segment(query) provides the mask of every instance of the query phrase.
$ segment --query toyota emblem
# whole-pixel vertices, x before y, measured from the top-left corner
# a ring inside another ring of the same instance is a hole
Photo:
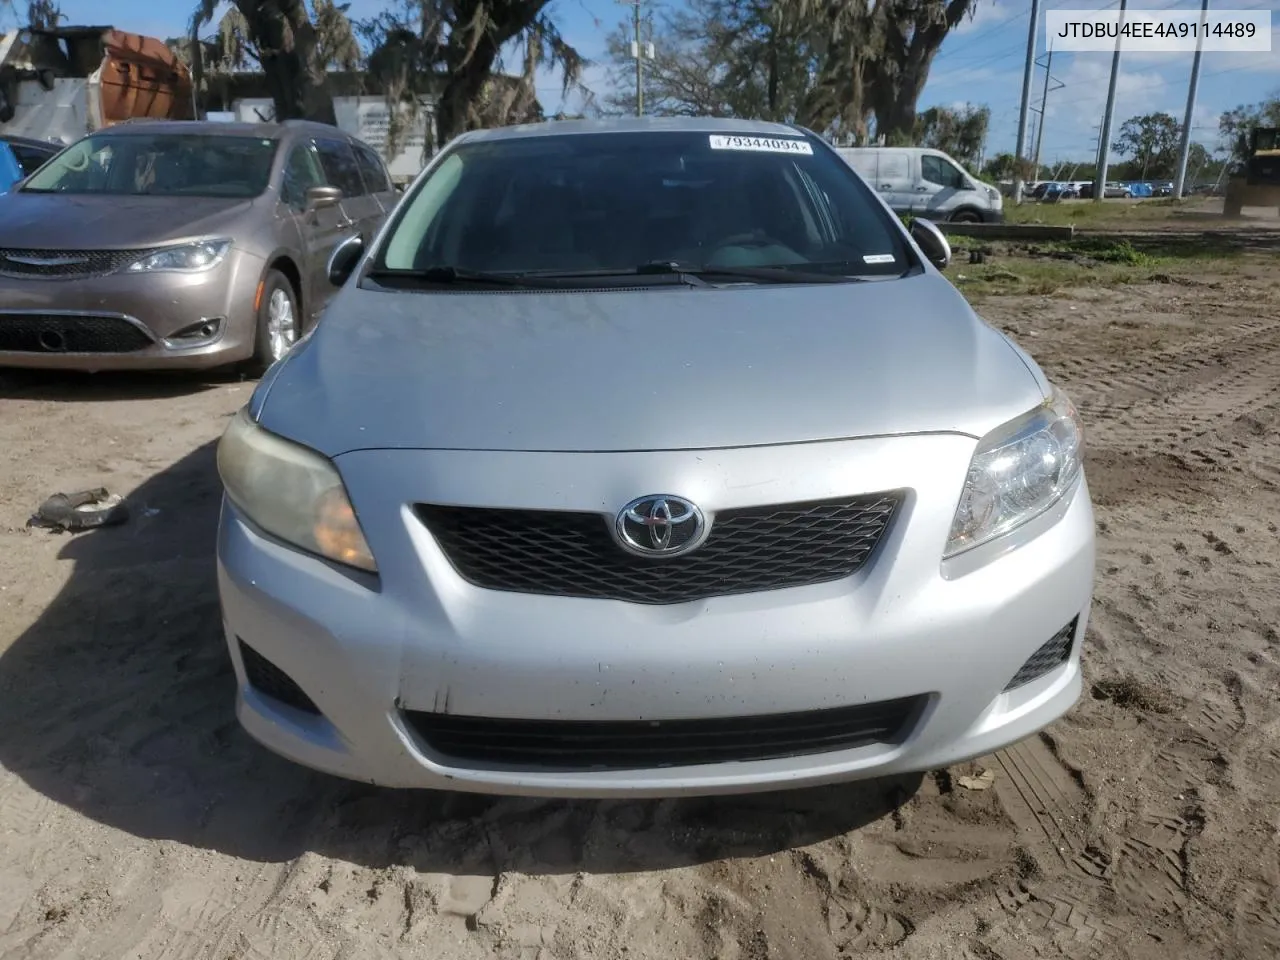
[[[651,495],[631,501],[618,514],[616,520],[616,535],[623,547],[638,555],[652,557],[671,557],[692,551],[704,541],[707,533],[707,523],[702,511],[693,503],[683,498],[670,495]]]

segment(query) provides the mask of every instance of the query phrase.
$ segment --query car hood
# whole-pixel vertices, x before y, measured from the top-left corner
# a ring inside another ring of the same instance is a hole
[[[263,427],[331,456],[357,449],[391,448],[567,451],[611,451],[729,447],[925,432],[958,432],[979,436],[1044,400],[1039,373],[1004,336],[982,322],[945,278],[933,273],[902,280],[854,284],[529,293],[385,293],[348,286],[332,301],[322,320],[260,387],[253,406]]]
[[[151,247],[174,241],[206,237],[229,228],[252,206],[253,201],[244,199],[141,196],[101,196],[30,193],[19,190],[6,195],[0,233],[0,246],[12,249],[131,249]]]

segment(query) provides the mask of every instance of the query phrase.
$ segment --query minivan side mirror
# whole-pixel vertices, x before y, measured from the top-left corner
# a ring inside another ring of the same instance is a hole
[[[952,256],[952,250],[946,237],[934,223],[926,219],[914,218],[910,227],[910,235],[930,262],[939,270],[945,269],[950,263]]]
[[[340,288],[347,282],[365,251],[363,238],[357,234],[341,242],[331,254],[326,267],[327,279],[332,286]]]
[[[306,193],[306,203],[308,212],[339,204],[343,197],[342,189],[331,186],[316,186],[308,189]]]

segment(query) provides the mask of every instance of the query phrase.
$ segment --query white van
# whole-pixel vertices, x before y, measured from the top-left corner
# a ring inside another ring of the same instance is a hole
[[[898,214],[913,214],[932,220],[958,222],[1001,222],[1003,218],[1003,199],[999,190],[972,177],[954,160],[944,152],[926,148],[871,147],[857,148],[837,148],[837,151],[885,201]]]

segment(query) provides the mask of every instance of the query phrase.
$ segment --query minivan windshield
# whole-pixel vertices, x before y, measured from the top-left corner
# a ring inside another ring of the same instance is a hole
[[[403,202],[371,267],[378,281],[398,275],[480,281],[502,277],[600,276],[677,271],[732,274],[759,282],[794,282],[897,276],[914,264],[888,211],[837,154],[817,140],[801,135],[777,137],[665,131],[547,135],[465,143],[452,147]]]
[[[94,134],[66,148],[32,176],[20,190],[24,192],[117,195],[253,198],[263,193],[267,187],[278,141],[266,138],[189,134],[116,134],[105,132]]]

